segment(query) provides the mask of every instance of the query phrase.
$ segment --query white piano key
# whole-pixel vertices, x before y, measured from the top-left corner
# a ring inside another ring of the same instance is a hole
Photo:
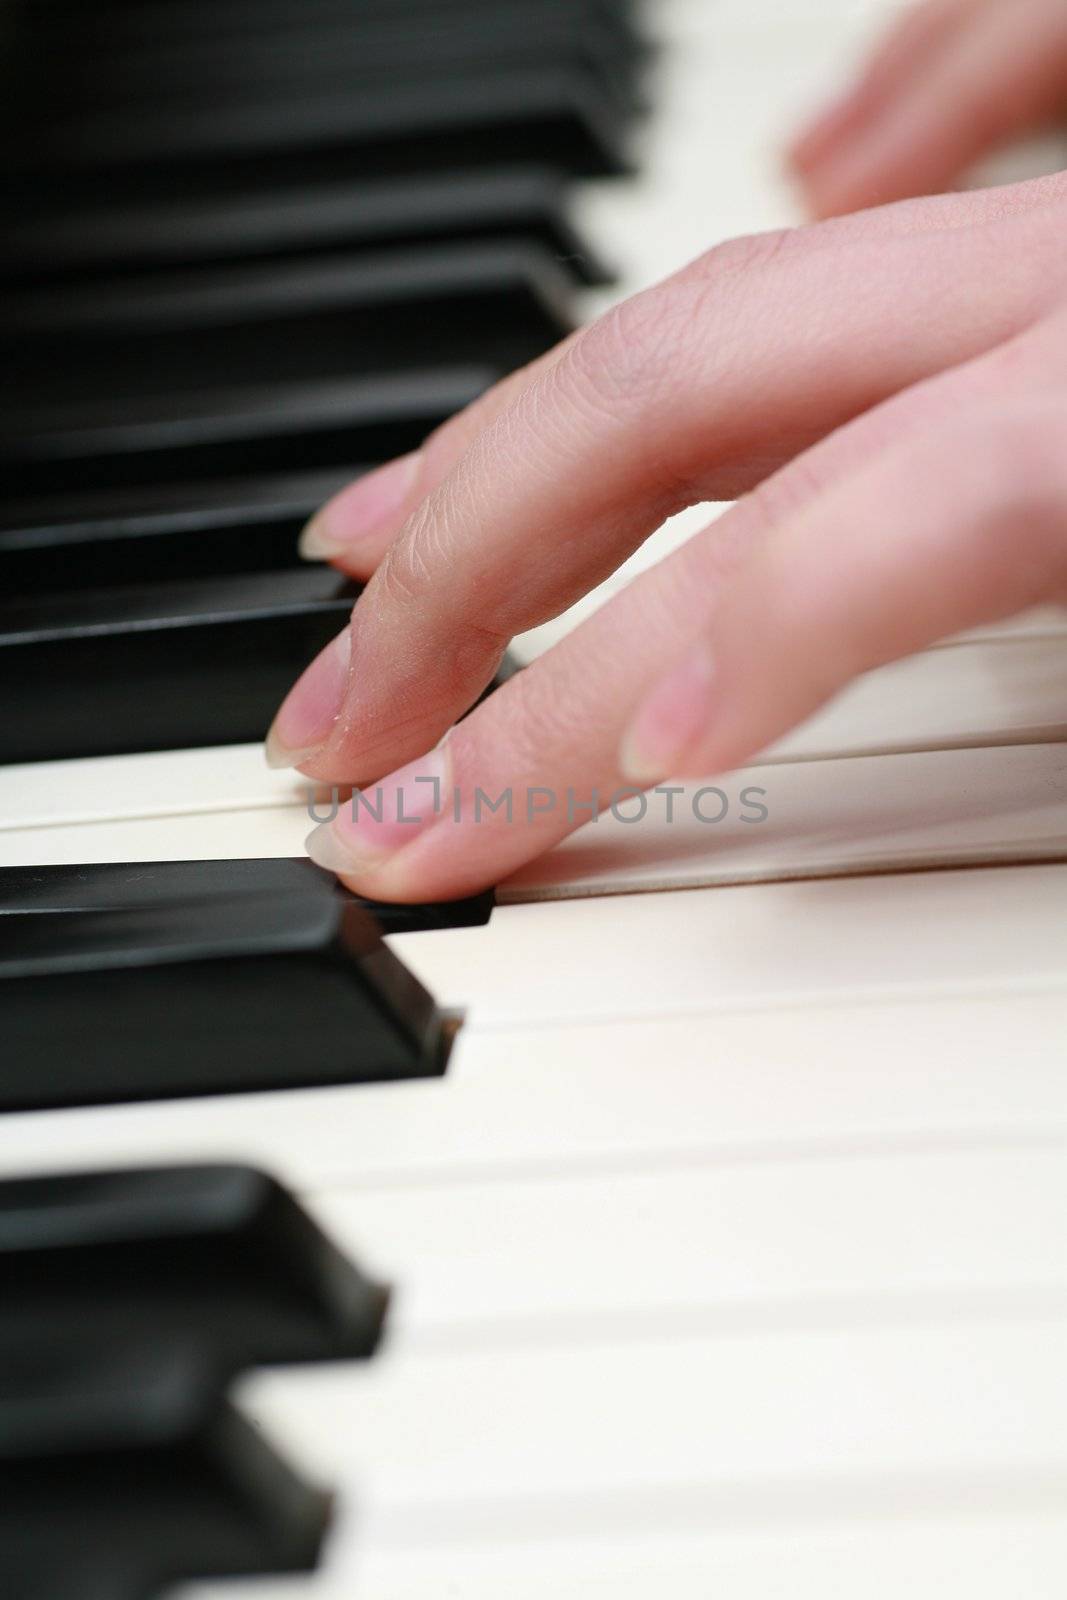
[[[608,811],[506,881],[497,893],[501,903],[788,879],[941,867],[1067,859],[1067,743],[984,750],[952,751],[749,768],[709,784],[686,783],[678,794],[652,793],[645,806],[635,798]]]
[[[147,1162],[244,1158],[264,1165],[303,1190],[415,1183],[651,1170],[837,1155],[1027,1143],[1043,1147],[1067,1130],[1067,1077],[1061,1066],[1067,1027],[1067,981],[1046,993],[1028,989],[758,1008],[721,1009],[711,1015],[533,1026],[508,1032],[462,1028],[444,1079],[22,1114],[3,1119],[0,1170],[5,1175]]]
[[[720,1007],[849,1002],[861,998],[951,991],[978,994],[990,986],[1059,987],[1067,970],[1067,866],[1046,866],[790,882],[499,907],[486,928],[453,929],[390,936],[392,947],[445,1007],[464,1008],[481,1027],[535,1027],[554,1021],[605,1020],[701,1013]]]
[[[950,642],[862,676],[813,718],[772,747],[765,760],[820,760],[836,756],[1067,739],[1067,637],[1059,634],[1007,634],[991,642]]]
[[[408,1337],[461,1349],[569,1329],[575,1337],[685,1326],[721,1331],[887,1320],[914,1321],[999,1307],[1067,1307],[1067,1131],[1059,1140],[1042,1146],[829,1155],[802,1153],[736,1165],[696,1161],[691,1167],[545,1176],[514,1176],[504,1183],[471,1176],[399,1187],[395,1183],[315,1192],[311,1208],[332,1238],[400,1287],[393,1313]]]
[[[303,803],[275,808],[192,811],[183,814],[0,831],[0,867],[68,864],[292,857],[305,855],[304,843],[313,825]]]
[[[748,1526],[705,1528],[697,1516],[688,1523],[682,1508],[657,1531],[616,1525],[607,1535],[598,1526],[546,1539],[424,1542],[375,1540],[375,1527],[364,1527],[357,1506],[346,1513],[328,1548],[324,1569],[314,1577],[183,1588],[174,1600],[353,1600],[423,1600],[442,1591],[469,1600],[544,1600],[546,1596],[581,1595],[586,1600],[647,1600],[653,1595],[679,1600],[708,1600],[709,1594],[738,1600],[887,1600],[1003,1599],[1008,1594],[1025,1594],[1028,1600],[1062,1600],[1062,1574],[1067,1566],[1067,1515],[1052,1506],[1027,1512],[990,1504],[989,1497],[938,1496],[929,1493],[910,1519],[900,1516],[899,1494],[887,1517],[841,1518],[837,1526],[764,1526],[754,1534]]]
[[[787,1330],[697,1338],[677,1334],[628,1341],[621,1324],[614,1340],[556,1343],[549,1334],[527,1347],[418,1355],[400,1337],[374,1366],[350,1371],[323,1369],[257,1375],[239,1385],[238,1393],[259,1425],[313,1472],[353,1484],[368,1521],[405,1538],[573,1528],[585,1511],[625,1522],[669,1516],[673,1501],[703,1510],[709,1527],[738,1521],[775,1522],[788,1510],[801,1519],[915,1502],[924,1484],[934,1498],[997,1478],[1009,1496],[1067,1486],[1067,1383],[1062,1372],[1067,1316],[1015,1317],[1003,1307],[986,1320],[951,1319],[918,1327]]]
[[[268,770],[259,743],[18,765],[0,767],[0,840],[4,830],[115,822],[147,818],[170,819],[194,812],[220,812],[305,805],[309,782],[297,773]]]
[[[500,903],[951,866],[1063,860],[1067,855],[1067,743],[964,750],[748,768],[708,785],[687,783],[684,793],[651,795],[642,818],[636,798],[602,815],[501,885]],[[295,803],[31,828],[0,830],[0,866],[302,855],[312,821],[310,794],[294,786]]]
[[[1045,612],[1018,619],[1015,625],[962,636],[861,676],[814,716],[761,754],[762,764],[1067,739],[1067,630],[1059,619]],[[579,612],[570,612],[521,641],[520,656],[528,660],[568,633],[621,586],[614,582],[588,599]]]

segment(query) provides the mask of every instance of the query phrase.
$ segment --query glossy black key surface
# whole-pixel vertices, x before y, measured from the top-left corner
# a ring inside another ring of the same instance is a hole
[[[170,902],[220,898],[225,900],[251,893],[304,896],[339,896],[346,902],[353,900],[372,913],[381,930],[387,934],[450,927],[486,925],[494,907],[493,891],[456,901],[415,905],[390,904],[354,898],[331,876],[306,859],[253,859],[28,866],[0,868],[0,916],[27,913],[76,913],[142,909]]]
[[[345,627],[360,589],[328,567],[303,565],[293,570],[200,581],[34,595],[0,605],[0,762],[21,762],[253,742],[262,739],[279,704],[305,666]],[[517,661],[506,654],[482,699],[519,670]]]
[[[334,467],[354,461],[379,462],[418,447],[434,427],[482,393],[501,374],[493,367],[471,365],[377,374],[313,383],[265,383],[255,388],[214,387],[194,394],[169,394],[147,400],[109,394],[78,402],[69,398],[34,408],[0,404],[0,462],[11,496],[52,497],[61,489],[66,500],[84,490],[159,486],[210,478]],[[7,514],[3,524],[18,531],[32,525],[32,506]]]
[[[13,218],[6,229],[0,276],[29,282],[202,263],[307,256],[484,240],[537,242],[582,284],[602,284],[610,280],[606,268],[570,222],[562,176],[548,169],[517,169],[400,178],[391,182],[302,185],[250,195],[242,191],[191,199],[153,196],[136,205],[73,208],[69,206]]]
[[[223,1378],[259,1365],[371,1357],[379,1344],[388,1300],[386,1288],[368,1279],[333,1245],[290,1194],[268,1175],[245,1166],[198,1166],[68,1174],[0,1182],[0,1369],[8,1367],[19,1350],[45,1348],[75,1322],[81,1339],[101,1346],[135,1340],[147,1348],[177,1335],[201,1346]]]
[[[0,503],[0,593],[10,598],[64,590],[84,590],[300,567],[297,540],[306,521],[330,496],[368,469],[354,465],[305,473],[278,474],[80,491]]]
[[[625,112],[587,70],[512,68],[489,74],[463,73],[370,87],[358,95],[341,88],[310,97],[296,88],[260,101],[213,99],[199,108],[196,117],[155,116],[150,105],[137,116],[123,111],[48,121],[29,132],[16,124],[8,149],[9,187],[21,203],[36,194],[82,196],[152,194],[161,180],[183,193],[225,189],[238,182],[253,191],[285,182],[378,177],[413,171],[449,171],[483,165],[542,162],[585,177],[628,172]]]
[[[448,1030],[431,997],[383,943],[376,922],[362,907],[337,897],[255,893],[230,900],[203,900],[128,911],[0,916],[0,1031],[4,1039],[0,1109],[11,1110],[434,1076],[444,1071]]]
[[[298,86],[310,97],[342,83],[357,93],[384,78],[394,82],[475,70],[483,77],[514,67],[583,68],[606,90],[625,94],[639,58],[633,37],[578,2],[569,8],[522,0],[498,0],[491,6],[442,6],[422,12],[415,21],[400,6],[390,15],[370,16],[353,5],[334,17],[308,17],[302,11],[285,26],[265,26],[260,18],[240,36],[190,33],[161,50],[157,39],[131,39],[128,30],[97,14],[88,19],[86,31],[97,69],[92,75],[63,74],[62,61],[54,83],[45,85],[58,114],[67,113],[72,99],[83,109],[151,104],[193,115],[211,97],[255,99]]]
[[[318,900],[347,892],[339,889],[335,879],[305,857],[205,861],[162,861],[7,867],[0,870],[0,915],[28,913],[71,913],[148,909],[170,902],[228,899],[254,893]]]
[[[616,26],[621,31],[633,30],[637,23],[638,0],[304,0],[296,12],[290,0],[224,0],[209,8],[195,0],[99,0],[92,9],[98,16],[119,18],[122,34],[132,40],[143,39],[155,48],[170,47],[188,38],[243,38],[250,32],[292,32],[297,28],[347,21],[354,26],[401,19],[414,30],[427,19],[481,17],[502,12],[529,15],[536,5],[535,14],[575,13]],[[81,0],[52,0],[46,15],[62,24],[85,14]]]
[[[569,275],[538,245],[480,242],[464,246],[224,266],[10,292],[0,307],[0,359],[19,408],[78,399],[107,418],[107,396],[118,389],[126,399],[208,388],[360,376],[379,370],[400,371],[476,361],[512,368],[543,352],[571,331]]]
[[[328,568],[306,567],[297,570],[207,581],[36,596],[0,604],[0,761],[12,762],[246,742],[262,739],[278,705],[304,667],[345,626],[358,590]]]
[[[317,1564],[332,1510],[330,1495],[298,1478],[240,1412],[220,1397],[217,1374],[200,1349],[172,1341],[149,1347],[122,1340],[104,1349],[78,1339],[77,1324],[54,1328],[49,1338],[0,1370],[0,1593],[12,1600],[148,1600],[176,1582],[200,1579],[311,1572]]]

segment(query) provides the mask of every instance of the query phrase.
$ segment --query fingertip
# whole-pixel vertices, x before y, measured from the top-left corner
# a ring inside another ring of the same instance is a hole
[[[342,706],[347,685],[351,651],[350,629],[346,628],[310,663],[284,699],[267,734],[264,750],[267,765],[273,769],[306,768],[328,741]]]
[[[423,459],[421,450],[395,459],[355,480],[337,493],[311,518],[299,538],[298,551],[302,558],[312,561],[326,561],[339,565],[354,576],[363,577],[371,573],[398,532],[414,502]]]

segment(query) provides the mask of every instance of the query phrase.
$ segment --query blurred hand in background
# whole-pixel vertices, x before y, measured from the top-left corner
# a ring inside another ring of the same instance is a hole
[[[823,218],[949,188],[974,162],[1014,139],[1067,116],[1067,0],[924,0],[906,12],[879,46],[856,82],[805,129],[789,149],[789,160],[813,216]]]

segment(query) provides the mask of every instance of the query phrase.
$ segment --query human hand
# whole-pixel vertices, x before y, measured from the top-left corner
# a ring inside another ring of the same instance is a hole
[[[310,666],[282,706],[270,739],[271,759],[328,782],[380,786],[383,819],[346,807],[308,842],[311,854],[364,894],[397,901],[457,897],[501,880],[587,818],[577,808],[595,790],[602,806],[625,785],[647,788],[669,776],[713,776],[746,761],[812,713],[857,675],[955,632],[1067,595],[1067,177],[982,193],[917,201],[792,231],[731,242],[619,307],[434,433],[421,453],[350,485],[322,511],[309,537],[315,550],[367,584],[348,629]],[[736,507],[616,597],[454,727],[492,676],[509,637],[559,613],[606,576],[670,514],[689,504],[740,497]],[[514,815],[475,808],[476,788],[492,799],[510,789]],[[530,814],[530,791],[557,797]]]
[[[813,122],[792,144],[788,157],[813,216],[826,217],[949,188],[975,161],[1017,136],[1031,132],[1067,109],[1067,4],[1062,0],[924,0],[904,15],[881,44],[856,83]]]

